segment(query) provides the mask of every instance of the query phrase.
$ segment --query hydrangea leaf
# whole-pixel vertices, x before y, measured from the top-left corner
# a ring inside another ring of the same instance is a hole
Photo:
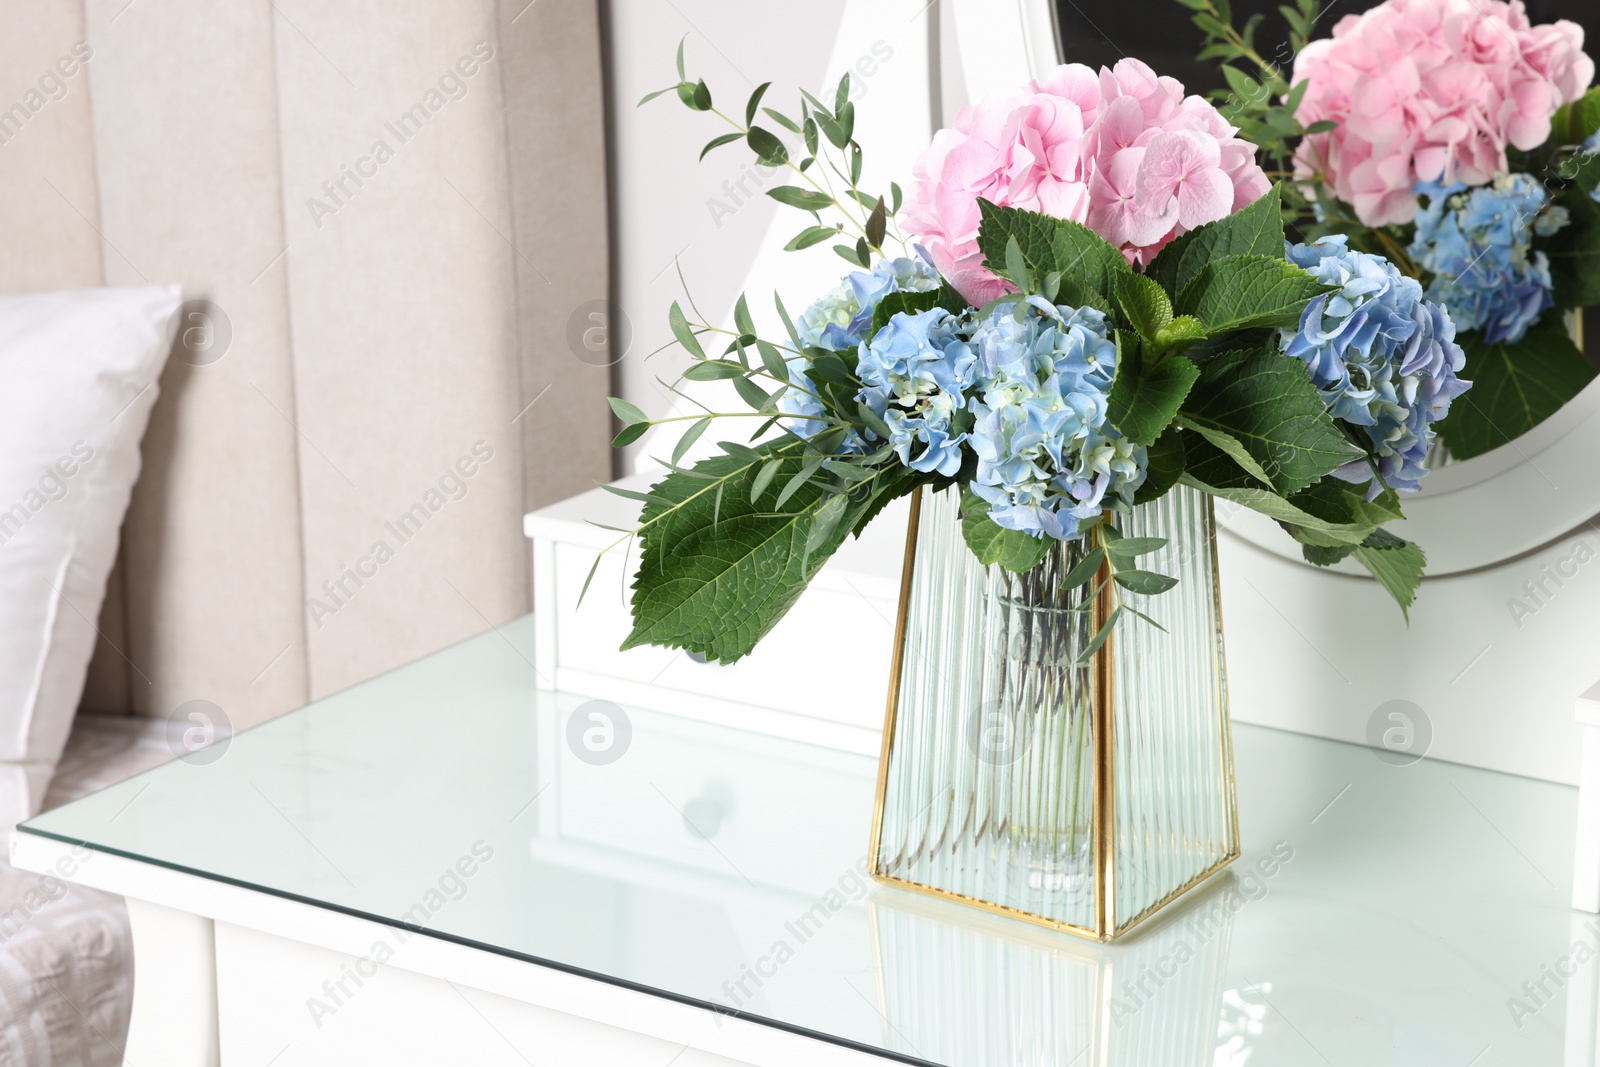
[[[1267,478],[1269,487],[1288,497],[1364,453],[1345,439],[1301,363],[1270,348],[1221,354],[1204,364],[1179,417],[1187,428],[1219,431],[1240,443]]]
[[[897,313],[917,314],[941,306],[941,294],[938,289],[922,291],[897,291],[886,294],[879,301],[874,311],[868,338],[875,336],[890,320]]]
[[[1036,279],[1053,272],[1076,277],[1094,291],[1107,296],[1114,294],[1117,278],[1132,272],[1126,260],[1118,249],[1080,223],[1013,208],[998,206],[982,198],[978,202],[982,218],[978,234],[979,246],[989,270],[1004,274],[1008,241],[1015,237],[1024,264]]]
[[[1017,573],[1027,573],[1043,560],[1055,542],[1047,537],[1035,537],[1025,532],[1001,527],[992,520],[986,509],[968,511],[962,521],[963,538],[981,564],[998,565]]]
[[[1152,366],[1140,366],[1137,359],[1125,358],[1120,361],[1108,399],[1108,419],[1121,435],[1140,445],[1152,445],[1172,422],[1201,372],[1195,364],[1181,357],[1172,357]]]
[[[1178,314],[1195,316],[1211,336],[1237,330],[1267,327],[1296,327],[1304,308],[1317,296],[1334,290],[1287,260],[1257,255],[1229,255],[1207,262],[1181,292],[1174,306]]]
[[[1479,333],[1462,334],[1459,339],[1466,354],[1464,375],[1472,377],[1473,388],[1453,401],[1449,415],[1437,424],[1438,432],[1456,459],[1470,458],[1503,445],[1540,424],[1578,394],[1595,378],[1596,372],[1573,343],[1559,315],[1548,313],[1516,345],[1487,344]]]
[[[1325,479],[1289,498],[1290,504],[1326,524],[1339,528],[1334,533],[1317,527],[1284,523],[1286,530],[1304,546],[1328,549],[1351,544],[1350,532],[1364,528],[1369,531],[1367,540],[1376,535],[1383,524],[1403,518],[1395,493],[1384,494],[1370,502],[1350,484],[1336,479]]]
[[[1126,319],[1142,339],[1153,341],[1173,320],[1173,309],[1170,297],[1158,283],[1146,276],[1130,273],[1118,278],[1116,296]]]
[[[1270,191],[1255,202],[1220,220],[1200,226],[1177,237],[1158,254],[1145,273],[1172,294],[1181,293],[1206,264],[1215,259],[1233,255],[1254,255],[1284,259],[1286,242],[1282,216],[1281,186],[1275,185]]]
[[[1207,338],[1205,329],[1198,319],[1191,316],[1182,316],[1173,319],[1157,331],[1153,342],[1157,351],[1184,351]]]
[[[1571,222],[1542,245],[1549,258],[1556,307],[1562,309],[1600,305],[1600,206],[1580,187],[1575,187],[1558,201],[1568,211]],[[1600,172],[1600,160],[1588,165]]]
[[[1147,461],[1146,478],[1135,493],[1134,501],[1135,505],[1148,503],[1161,497],[1179,482],[1185,468],[1185,447],[1182,433],[1178,428],[1170,426],[1147,448]]]
[[[1427,557],[1421,547],[1384,531],[1378,531],[1354,550],[1354,557],[1395,599],[1409,624],[1409,607],[1413,604],[1422,579]]]
[[[1091,307],[1108,316],[1112,315],[1112,305],[1107,296],[1093,289],[1085,282],[1073,275],[1065,274],[1060,276],[1057,293],[1053,301],[1059,306],[1066,306],[1078,308]]]
[[[682,648],[722,662],[738,661],[777,624],[821,567],[866,512],[881,506],[882,499],[905,494],[915,483],[894,466],[853,488],[846,499],[824,492],[822,472],[796,489],[781,509],[752,503],[754,481],[768,460],[778,460],[778,469],[767,480],[797,473],[806,462],[805,443],[791,437],[700,461],[689,471],[674,470],[653,488],[641,515],[640,567],[633,586],[633,628],[621,648],[650,644]]]
[[[1302,555],[1307,562],[1319,567],[1331,567],[1352,555],[1359,546],[1352,544],[1343,544],[1331,547],[1316,545],[1302,544]]]

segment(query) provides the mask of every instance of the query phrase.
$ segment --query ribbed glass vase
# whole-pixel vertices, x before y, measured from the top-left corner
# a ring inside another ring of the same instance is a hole
[[[1087,659],[1084,654],[1110,608],[1110,593],[1092,597],[1094,584],[1067,589],[1064,579],[1086,552],[1082,542],[1060,542],[1034,570],[1022,575],[979,564],[962,539],[955,491],[918,494],[911,531],[871,853],[873,873],[881,879],[1102,940],[1117,936],[1239,854],[1209,497],[1180,486],[1118,521],[1124,536],[1167,538],[1167,547],[1141,558],[1139,566],[1178,578],[1178,587],[1154,597],[1121,595],[1166,629],[1125,615],[1109,641]]]

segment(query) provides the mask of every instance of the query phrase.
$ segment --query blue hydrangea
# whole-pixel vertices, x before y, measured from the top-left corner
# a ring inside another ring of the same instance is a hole
[[[925,291],[938,288],[940,281],[937,271],[924,259],[901,258],[881,262],[869,272],[857,271],[844,278],[837,287],[804,310],[795,325],[802,347],[838,352],[855,351],[865,340],[878,304],[885,295],[898,291]],[[779,409],[786,417],[784,426],[803,437],[815,436],[827,427],[818,418],[824,411],[809,374],[812,364],[809,358],[798,356],[786,360],[791,387],[780,400]]]
[[[1020,321],[1014,306],[1002,305],[975,326],[970,344],[977,355],[978,390],[970,405],[976,419],[969,438],[979,463],[970,489],[990,504],[990,518],[1002,527],[1063,540],[1081,535],[1080,524],[1097,518],[1110,502],[1128,503],[1146,475],[1146,450],[1127,441],[1107,426],[1107,397],[1115,375],[1117,352],[1103,315],[1096,310],[1054,306],[1036,295],[1023,304]]]
[[[1524,173],[1502,176],[1490,185],[1470,189],[1460,184],[1423,183],[1416,191],[1427,203],[1417,216],[1416,236],[1409,250],[1420,266],[1434,277],[1426,293],[1431,300],[1445,304],[1459,329],[1481,329],[1489,343],[1516,343],[1554,303],[1548,257],[1531,249],[1534,235],[1549,236],[1569,222],[1566,209],[1550,207],[1550,194],[1534,176]]]
[[[960,470],[966,434],[954,425],[955,415],[967,405],[966,392],[975,383],[978,357],[960,335],[962,319],[941,308],[913,314],[897,313],[870,341],[860,347],[856,373],[864,385],[857,397],[885,421],[890,432],[889,442],[902,462],[916,471],[952,477]]]
[[[1448,413],[1451,401],[1471,386],[1457,376],[1465,362],[1450,311],[1425,297],[1420,283],[1403,275],[1385,258],[1348,249],[1345,236],[1331,236],[1309,245],[1289,245],[1287,258],[1338,290],[1318,297],[1304,311],[1298,329],[1280,331],[1284,353],[1304,361],[1332,416],[1366,435],[1383,483],[1400,490],[1415,491],[1426,472],[1424,462],[1435,433],[1432,425]],[[1336,471],[1341,478],[1358,484],[1370,482],[1369,497],[1381,491],[1370,466],[1363,459]]]

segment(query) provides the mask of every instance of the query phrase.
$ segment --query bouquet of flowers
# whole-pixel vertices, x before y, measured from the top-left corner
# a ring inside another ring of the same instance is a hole
[[[1220,58],[1230,86],[1221,112],[1262,143],[1289,184],[1291,223],[1309,235],[1344,234],[1351,248],[1383,254],[1450,312],[1478,388],[1438,430],[1454,458],[1468,458],[1507,443],[1546,419],[1587,385],[1595,373],[1567,334],[1561,313],[1600,302],[1600,89],[1589,90],[1596,67],[1583,50],[1584,31],[1569,21],[1532,26],[1520,0],[1392,0],[1337,22],[1329,39],[1308,40],[1320,14],[1316,0],[1285,9],[1294,59],[1292,78],[1254,48],[1258,19],[1235,31],[1227,0],[1181,0],[1209,40],[1203,58]]]
[[[728,380],[751,410],[677,416],[689,425],[666,464],[670,472],[645,494],[609,487],[641,501],[639,566],[632,602],[635,626],[626,643],[681,647],[727,663],[746,655],[784,614],[832,552],[892,500],[922,487],[960,493],[964,540],[981,562],[1027,572],[1059,541],[1079,541],[1082,555],[1067,581],[1110,591],[1117,601],[1087,656],[1125,615],[1144,615],[1125,597],[1159,595],[1175,582],[1138,564],[1162,539],[1121,536],[1117,517],[1181,484],[1257,510],[1282,524],[1318,565],[1354,557],[1407,607],[1425,564],[1421,549],[1384,530],[1423,476],[1435,425],[1467,387],[1451,315],[1390,261],[1335,234],[1307,244],[1285,240],[1283,192],[1258,166],[1256,149],[1217,108],[1131,58],[1099,73],[1075,64],[964,109],[918,161],[908,198],[896,183],[877,193],[859,188],[862,159],[846,77],[830,105],[805,92],[794,115],[763,107],[763,84],[736,119],[716,109],[708,86],[685,75],[680,45],[678,83],[661,91],[730,124],[701,154],[737,142],[796,179],[767,194],[812,216],[788,248],[828,245],[853,268],[840,284],[793,317],[775,297],[781,337],[763,334],[741,295],[728,330],[675,303],[669,316],[675,340],[692,358],[685,380]],[[690,467],[681,464],[690,447],[718,419],[753,419],[755,432]],[[655,423],[630,402],[611,400],[626,445]]]

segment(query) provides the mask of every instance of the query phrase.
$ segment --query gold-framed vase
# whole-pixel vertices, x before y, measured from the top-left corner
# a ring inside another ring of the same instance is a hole
[[[1024,575],[979,563],[962,540],[956,489],[913,496],[870,846],[869,871],[882,882],[1103,942],[1121,936],[1226,867],[1240,852],[1219,600],[1214,516],[1209,496],[1181,486],[1117,519],[1123,536],[1166,538],[1165,547],[1140,559],[1140,566],[1179,579],[1173,590],[1150,597],[1121,594],[1160,626],[1126,615],[1093,655],[1084,655],[1114,606],[1103,581],[1070,587],[1064,580],[1087,551],[1081,541],[1058,542],[1041,563]]]

